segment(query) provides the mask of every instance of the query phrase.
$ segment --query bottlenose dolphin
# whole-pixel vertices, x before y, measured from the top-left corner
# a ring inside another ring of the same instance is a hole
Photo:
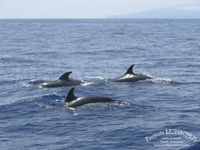
[[[133,73],[132,68],[133,70],[134,65],[134,64],[130,66],[127,71],[123,76],[113,79],[110,81],[117,82],[136,82],[141,80],[152,79],[151,77],[141,74],[137,74]]]
[[[105,97],[99,96],[94,96],[78,97],[74,96],[74,86],[69,92],[65,100],[65,106],[70,107],[77,107],[82,106],[89,103],[104,103],[107,102],[105,103],[117,102],[113,100],[113,99]]]
[[[52,88],[66,86],[77,86],[81,84],[82,83],[83,83],[82,81],[73,79],[71,78],[69,78],[69,74],[73,73],[70,71],[71,72],[67,72],[62,75],[58,80],[49,82],[45,82],[38,85],[36,86],[40,88],[46,87],[44,88]]]

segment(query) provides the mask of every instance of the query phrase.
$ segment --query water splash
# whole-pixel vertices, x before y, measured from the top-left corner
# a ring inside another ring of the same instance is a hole
[[[36,85],[40,84],[46,81],[42,80],[32,80],[28,83],[21,83],[20,86],[25,87],[36,87]]]
[[[105,78],[100,76],[95,76],[97,77],[87,77],[87,79],[94,80],[105,81],[109,80]]]
[[[85,82],[81,85],[83,86],[87,86],[96,85],[98,83],[92,82]]]
[[[179,83],[172,80],[168,78],[152,78],[154,79],[149,79],[145,81],[150,81],[157,84],[163,84],[174,85],[179,84]]]
[[[86,104],[82,106],[74,108],[70,107],[69,108],[66,104],[65,107],[73,111],[79,111],[83,112],[81,111],[92,112],[90,111],[99,112],[107,112],[111,111],[118,110],[125,108],[129,108],[134,107],[136,106],[127,102],[116,102],[112,103],[92,103]]]

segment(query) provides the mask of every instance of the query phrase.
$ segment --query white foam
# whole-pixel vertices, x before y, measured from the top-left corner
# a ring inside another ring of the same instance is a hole
[[[106,78],[99,76],[95,76],[97,77],[87,77],[88,79],[92,79],[105,81],[108,80]]]
[[[21,83],[20,86],[23,87],[34,87],[34,85],[30,84]]]
[[[169,84],[173,81],[171,79],[167,78],[153,78],[155,79],[151,79],[149,80],[155,83],[162,84]]]
[[[85,82],[81,85],[83,86],[87,86],[94,85],[97,83],[93,82]]]

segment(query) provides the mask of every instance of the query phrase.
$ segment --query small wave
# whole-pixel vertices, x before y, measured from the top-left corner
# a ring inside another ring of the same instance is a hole
[[[154,79],[150,79],[146,81],[152,81],[153,83],[162,84],[178,84],[180,83],[170,80],[172,79],[166,78],[152,78]]]
[[[38,98],[35,100],[35,104],[39,106],[40,107],[49,108],[53,108],[63,106],[63,97],[59,95],[55,94],[47,94],[43,96]]]
[[[104,83],[108,81],[107,79],[100,76],[95,76],[97,77],[88,77],[86,78],[90,80],[88,81],[83,83],[82,86],[93,86],[102,87],[106,87],[108,86]]]
[[[52,99],[58,99],[62,97],[56,94],[47,94],[41,97],[44,99],[49,99],[47,100]]]
[[[26,83],[21,83],[20,85],[23,87],[36,87],[36,85],[40,84],[46,81],[40,80],[31,80],[28,84]]]
[[[34,85],[40,84],[46,81],[41,80],[32,80],[27,84]]]
[[[98,116],[101,115],[107,115],[116,116],[116,114],[120,116],[124,114],[125,113],[129,113],[137,115],[141,115],[146,114],[149,109],[149,107],[144,107],[139,105],[133,104],[126,102],[116,102],[114,103],[99,103],[87,104],[79,107],[73,108],[67,107],[65,104],[65,108],[68,110],[71,110],[73,115],[75,116],[80,115],[93,115],[97,114]]]
[[[85,83],[81,85],[83,86],[89,86],[102,87],[108,88],[108,86],[107,85],[103,83],[91,82],[85,82]]]
[[[200,82],[196,81],[198,82],[181,82],[181,84],[185,85],[196,84],[198,84],[196,85],[200,84]]]
[[[130,107],[135,106],[127,102],[115,102],[113,103],[92,103],[86,104],[82,106],[74,108],[66,106],[65,104],[65,106],[71,110],[85,109],[89,111],[91,110],[98,111],[108,111],[115,110],[121,108]]]
[[[25,87],[34,87],[34,85],[23,83],[21,83],[20,86]]]
[[[89,79],[94,80],[92,79],[103,81],[107,81],[107,79],[103,77],[99,76],[95,76],[97,77],[86,77]]]
[[[94,82],[85,82],[81,85],[84,86],[96,85],[96,83]]]

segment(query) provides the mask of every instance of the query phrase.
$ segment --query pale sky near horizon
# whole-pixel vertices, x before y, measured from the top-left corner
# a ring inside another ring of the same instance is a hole
[[[200,0],[0,0],[0,18],[105,18],[111,15],[120,15],[134,13],[148,10],[153,9],[165,8],[172,7],[183,6],[187,9],[194,10],[200,10]]]

